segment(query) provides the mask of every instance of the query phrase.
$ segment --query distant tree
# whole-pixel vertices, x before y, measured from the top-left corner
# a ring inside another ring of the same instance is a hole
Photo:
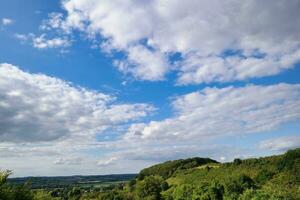
[[[235,159],[234,159],[233,163],[236,165],[238,165],[242,163],[241,159],[237,158]]]

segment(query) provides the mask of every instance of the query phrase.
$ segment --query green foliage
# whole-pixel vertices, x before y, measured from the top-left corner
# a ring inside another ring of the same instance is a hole
[[[254,187],[254,181],[249,177],[245,175],[239,175],[241,176],[234,177],[229,179],[225,185],[226,195],[232,199],[238,199],[236,198],[240,196],[239,195],[243,194],[243,192],[247,189],[255,188]]]
[[[238,165],[242,163],[242,160],[238,158],[234,159],[233,163],[236,165]]]
[[[204,167],[199,167],[180,171],[166,180],[170,183],[170,189],[165,192],[165,197],[172,199],[224,199],[232,200],[237,199],[269,199],[273,200],[277,199],[292,200],[296,200],[300,199],[300,149],[295,149],[287,152],[286,154],[278,156],[272,156],[264,158],[242,160],[236,159],[231,163],[219,164],[219,167],[212,167],[208,170]]]
[[[161,194],[162,191],[168,188],[166,183],[165,182],[161,177],[157,176],[154,176],[150,175],[152,176],[147,176],[144,180],[140,181],[137,182],[136,188],[136,192],[138,199],[145,199],[158,200],[162,199]]]
[[[3,171],[5,172],[0,172],[0,200],[33,200],[34,197],[33,194],[29,188],[30,187],[20,185],[18,186],[9,186],[6,184],[8,176],[11,174],[11,171]]]
[[[193,195],[193,191],[194,189],[192,185],[188,184],[184,184],[179,186],[173,191],[173,196],[174,200],[186,200],[191,199],[192,195]]]
[[[264,169],[260,171],[255,178],[255,179],[258,183],[262,184],[268,181],[268,180],[272,179],[272,178],[275,173],[267,169]]]
[[[37,190],[35,191],[34,192],[34,200],[60,200],[60,198],[56,198],[51,195],[52,194],[46,191],[41,190]]]
[[[79,200],[81,196],[82,192],[79,188],[74,188],[76,187],[72,188],[68,193],[68,199],[73,200]]]
[[[239,198],[239,200],[274,200],[277,198],[271,198],[270,194],[267,193],[261,190],[247,189]]]
[[[8,177],[12,172],[8,170],[4,171],[0,171],[0,187],[4,185],[2,184],[5,184],[7,180]]]
[[[293,150],[291,150],[287,151],[283,158],[284,159],[279,160],[278,165],[277,163],[278,170],[288,169],[292,169],[294,165],[295,161],[300,159],[300,148],[297,149]]]

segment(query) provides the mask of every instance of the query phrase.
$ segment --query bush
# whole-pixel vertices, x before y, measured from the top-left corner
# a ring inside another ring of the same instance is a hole
[[[238,196],[243,193],[246,189],[250,189],[255,187],[254,182],[249,176],[244,175],[240,175],[240,176],[230,179],[225,186],[226,192],[229,196],[237,197]]]
[[[269,180],[273,177],[274,173],[268,170],[264,169],[265,170],[260,171],[255,178],[255,181],[261,184],[262,184]]]

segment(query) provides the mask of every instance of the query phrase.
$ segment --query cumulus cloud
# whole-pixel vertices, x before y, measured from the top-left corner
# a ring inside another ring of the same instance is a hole
[[[192,54],[186,56],[182,62],[178,63],[180,66],[179,75],[177,83],[181,85],[202,83],[219,82],[228,82],[238,80],[245,80],[256,77],[262,77],[277,74],[284,70],[291,69],[293,65],[299,62],[300,54],[300,50],[299,50],[284,54],[285,55],[280,56],[271,56],[269,55],[261,57],[256,57],[255,55],[249,56],[230,56],[223,58],[215,56],[206,57],[202,57],[198,55]]]
[[[125,136],[125,139],[154,140],[158,142],[167,141],[177,142],[191,140],[205,140],[223,137],[233,135],[239,135],[251,133],[255,133],[272,130],[287,122],[299,120],[300,116],[300,106],[299,102],[300,96],[300,85],[280,84],[267,86],[250,85],[243,87],[208,88],[177,97],[172,103],[176,116],[172,118],[168,118],[162,121],[152,121],[148,124],[142,123],[132,125]]]
[[[183,2],[178,0],[150,1],[106,1],[84,0],[68,0],[61,3],[67,13],[66,17],[59,13],[50,14],[49,20],[44,22],[42,28],[47,29],[60,29],[67,33],[77,30],[84,32],[90,37],[101,35],[100,44],[105,49],[121,51],[127,56],[125,61],[120,63],[118,69],[123,72],[132,74],[136,78],[146,80],[162,80],[169,71],[174,70],[178,73],[178,84],[196,84],[206,82],[225,82],[274,75],[291,68],[294,64],[299,62],[300,26],[299,8],[300,4],[298,0],[291,0],[287,2],[270,0],[262,2],[258,0],[248,1],[222,0],[204,1],[190,0]],[[175,66],[170,67],[173,53],[179,53],[181,57]],[[228,54],[228,51],[240,53]]]
[[[300,136],[283,136],[285,137],[280,137],[266,140],[262,141],[259,143],[259,147],[260,149],[269,150],[275,151],[284,152],[290,149],[300,147]]]
[[[21,70],[16,67],[9,64],[0,64],[0,137],[1,141],[16,142],[29,142],[50,141],[72,137],[83,137],[87,138],[92,137],[109,127],[144,117],[153,110],[152,106],[145,104],[119,104],[115,103],[115,97],[98,92],[78,87],[59,79],[40,74],[32,74]]]
[[[209,87],[202,90],[174,98],[171,103],[174,110],[174,116],[160,121],[152,121],[148,123],[134,123],[128,128],[127,132],[121,140],[111,143],[110,146],[114,151],[108,154],[106,158],[102,159],[100,163],[107,163],[111,165],[116,165],[120,162],[125,162],[134,163],[138,161],[146,161],[152,164],[164,161],[195,156],[210,157],[223,162],[232,160],[235,158],[245,158],[252,157],[256,153],[256,147],[245,147],[242,145],[225,145],[218,142],[225,139],[226,141],[231,138],[248,137],[268,131],[274,130],[288,122],[297,122],[300,118],[300,84],[277,84],[268,86],[252,85],[241,87],[211,88]],[[270,140],[261,142],[260,148],[275,150],[278,149],[284,150],[299,146],[298,137],[289,137]]]
[[[136,77],[136,78],[146,80],[163,80],[164,78],[165,73],[169,70],[169,66],[168,62],[164,56],[158,52],[153,52],[150,50],[142,46],[135,46],[128,49],[128,59],[125,61],[116,61],[115,64],[118,69],[122,72],[125,73],[129,73]]]
[[[49,38],[45,35],[47,34],[41,34],[40,36],[36,36],[36,35],[31,33],[29,34],[15,34],[15,37],[21,41],[24,42],[28,42],[35,48],[40,49],[59,48],[66,48],[70,46],[71,46],[72,43],[70,39],[66,37],[59,37]]]
[[[10,25],[14,23],[14,20],[13,20],[9,18],[2,18],[1,23],[2,21],[2,25],[7,26],[5,25]]]

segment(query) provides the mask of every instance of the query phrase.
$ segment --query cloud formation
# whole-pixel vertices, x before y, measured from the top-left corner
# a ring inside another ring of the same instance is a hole
[[[40,74],[32,74],[21,70],[14,66],[7,64],[0,64],[0,71],[0,156],[6,158],[0,164],[8,168],[12,168],[26,172],[28,164],[21,163],[17,164],[15,160],[20,157],[33,162],[39,162],[41,158],[48,157],[42,161],[49,166],[39,173],[56,174],[62,167],[69,168],[80,173],[89,173],[81,169],[92,170],[99,166],[98,173],[127,172],[135,172],[142,168],[162,161],[195,156],[211,157],[220,161],[229,161],[236,157],[244,158],[249,157],[249,150],[241,146],[217,144],[216,141],[232,137],[255,134],[276,129],[286,123],[300,121],[300,84],[279,84],[266,86],[254,85],[249,85],[241,87],[212,88],[208,87],[204,89],[174,98],[171,102],[174,112],[173,116],[160,121],[140,122],[134,121],[148,115],[154,108],[147,104],[118,104],[114,96],[78,87],[59,79]],[[264,141],[259,144],[260,149],[282,150],[299,145],[297,137],[288,137],[275,140]],[[100,141],[96,139],[97,134],[114,127],[121,135],[113,140]]]
[[[84,32],[90,37],[101,36],[99,42],[104,50],[115,50],[125,53],[126,59],[118,62],[117,68],[124,73],[129,73],[138,79],[155,81],[163,79],[168,72],[175,70],[178,76],[177,84],[194,84],[216,82],[225,82],[274,75],[291,68],[300,60],[299,50],[300,40],[300,16],[299,12],[300,4],[299,0],[292,0],[285,2],[278,0],[269,0],[262,2],[258,0],[247,1],[223,0],[204,1],[190,0],[183,2],[178,0],[150,1],[120,1],[68,0],[61,3],[67,13],[66,17],[59,13],[51,13],[48,21],[44,22],[42,26],[45,30],[54,29],[60,29],[67,33],[77,30]],[[172,63],[172,57],[173,53],[180,53],[180,58],[174,66]]]
[[[220,161],[230,161],[235,157],[245,158],[253,156],[249,152],[255,153],[256,147],[253,146],[251,150],[242,145],[226,145],[218,143],[217,141],[225,141],[230,138],[249,137],[256,134],[262,134],[266,132],[274,130],[289,122],[297,122],[300,118],[300,84],[281,84],[268,86],[252,85],[241,87],[211,88],[209,87],[199,91],[176,97],[171,103],[174,111],[174,116],[160,121],[152,121],[148,123],[134,123],[128,128],[127,132],[122,139],[116,142],[111,142],[111,147],[114,151],[99,162],[102,164],[107,164],[116,165],[120,162],[134,162],[143,160],[155,163],[175,159],[196,156],[211,157]],[[259,146],[260,149],[283,150],[299,146],[298,137],[285,137],[279,139],[263,141]]]
[[[73,137],[82,137],[89,138],[112,126],[124,123],[144,117],[153,110],[152,106],[145,104],[120,104],[114,103],[115,97],[98,92],[74,86],[71,84],[56,78],[51,77],[41,74],[33,74],[25,72],[10,64],[0,64],[0,138],[2,142],[29,142],[50,141]]]
[[[239,135],[251,133],[257,133],[272,130],[287,122],[299,120],[300,116],[300,85],[280,84],[267,86],[250,85],[243,87],[208,88],[177,97],[172,103],[176,116],[172,118],[168,118],[162,121],[152,121],[147,124],[134,124],[130,127],[128,132],[125,137],[129,139],[154,140],[159,141],[186,141],[191,139],[195,140],[205,140],[234,135]]]
[[[290,149],[297,148],[299,148],[300,146],[300,136],[283,136],[285,137],[281,137],[265,140],[260,142],[259,144],[259,148],[266,150],[270,150],[280,152],[284,152]]]

